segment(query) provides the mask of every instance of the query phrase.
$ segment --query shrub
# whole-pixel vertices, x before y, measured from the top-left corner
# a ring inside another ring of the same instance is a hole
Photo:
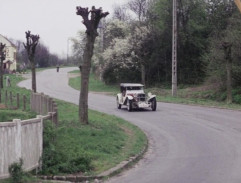
[[[22,183],[23,181],[23,177],[24,173],[22,168],[23,162],[24,161],[20,158],[19,162],[16,162],[10,165],[9,168],[9,173],[11,178],[11,182],[16,183]]]
[[[84,172],[88,171],[92,169],[91,162],[91,156],[85,153],[81,153],[81,154],[74,153],[70,155],[67,155],[64,151],[64,149],[60,149],[56,144],[56,139],[57,131],[51,121],[45,121],[44,124],[44,130],[43,147],[44,147],[43,151],[42,162],[43,162],[42,167],[42,174],[50,174],[69,173]]]
[[[234,94],[233,100],[235,103],[240,104],[241,104],[241,95],[239,94],[235,95]]]

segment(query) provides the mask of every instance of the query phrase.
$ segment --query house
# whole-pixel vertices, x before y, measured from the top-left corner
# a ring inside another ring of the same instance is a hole
[[[5,37],[0,34],[0,43],[2,43],[6,45],[5,47],[6,53],[6,57],[4,61],[3,62],[3,68],[5,73],[11,73],[16,71],[17,67],[17,61],[16,59],[17,49],[15,45]]]

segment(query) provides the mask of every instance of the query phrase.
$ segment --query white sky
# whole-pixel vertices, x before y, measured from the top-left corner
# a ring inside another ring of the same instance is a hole
[[[127,2],[127,0],[117,0],[119,1],[111,0],[0,0],[0,34],[7,37],[20,40],[25,41],[25,32],[30,30],[32,34],[38,34],[41,40],[49,49],[51,53],[55,53],[61,56],[65,57],[67,52],[67,42],[68,38],[76,36],[78,30],[84,30],[85,28],[82,23],[82,17],[76,15],[76,6],[89,7],[89,10],[93,5],[97,8],[102,7],[104,12],[108,11],[111,14],[107,17],[112,17],[111,13],[113,12],[113,5],[118,5]]]

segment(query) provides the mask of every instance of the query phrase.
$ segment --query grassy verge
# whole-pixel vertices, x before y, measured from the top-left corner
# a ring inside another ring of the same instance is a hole
[[[241,110],[241,105],[238,103],[241,103],[241,89],[237,89],[233,91],[234,101],[235,102],[231,104],[227,104],[225,101],[225,97],[226,98],[225,92],[220,92],[213,90],[207,89],[200,87],[191,87],[187,88],[184,89],[179,87],[178,91],[178,96],[174,98],[171,94],[171,89],[161,88],[148,88],[147,87],[146,92],[150,92],[156,95],[157,95],[157,101],[162,102],[173,103],[186,104],[218,107],[230,109],[234,109]],[[95,92],[100,92],[107,93],[111,95],[116,95],[119,91],[119,87],[115,85],[114,86],[110,85],[106,85],[95,77],[92,73],[90,79],[90,85],[89,90]],[[76,89],[80,89],[80,78],[79,76],[74,78],[70,78],[69,83],[70,86]],[[71,73],[79,73],[79,71],[74,71]]]
[[[162,102],[173,103],[185,104],[198,105],[213,107],[225,108],[230,109],[241,110],[241,105],[236,103],[228,104],[225,101],[225,93],[223,92],[219,92],[212,90],[204,90],[204,92],[201,88],[203,87],[189,87],[191,88],[179,89],[178,90],[178,96],[174,98],[171,94],[171,89],[155,88],[148,88],[147,91],[157,95],[157,100]]]
[[[90,74],[89,89],[89,91],[96,92],[102,92],[107,93],[113,95],[119,92],[119,86],[115,85],[105,85],[105,83],[101,81],[97,78],[93,75],[95,74]],[[78,76],[79,77],[70,78],[69,83],[70,86],[78,90],[80,89],[80,77]],[[77,70],[75,71],[70,72],[70,74],[77,74],[80,72]]]
[[[0,114],[1,112],[0,118],[0,122],[9,122],[13,120],[14,119],[19,119],[24,120],[32,118],[35,118],[36,116],[36,114],[32,112],[28,112],[19,110],[14,110],[0,109]]]
[[[91,159],[91,163],[92,169],[84,174],[91,175],[95,175],[108,169],[136,154],[140,152],[145,146],[147,142],[147,140],[143,132],[133,125],[119,118],[94,111],[90,110],[89,113],[89,125],[81,125],[78,121],[78,106],[59,101],[58,102],[58,107],[60,112],[60,116],[61,121],[60,126],[57,130],[57,139],[56,148],[60,151],[67,155],[66,159],[74,157],[79,153],[83,153]]]
[[[94,111],[89,110],[89,125],[81,125],[78,121],[78,106],[61,101],[57,101],[58,107],[60,124],[56,129],[49,121],[45,121],[44,137],[43,174],[53,175],[54,174],[60,175],[65,174],[73,174],[96,175],[116,165],[141,151],[147,143],[146,135],[137,127],[119,118]],[[11,74],[12,87],[7,89],[12,91],[27,95],[27,101],[30,95],[30,91],[25,89],[19,88],[15,84],[23,79]],[[20,118],[22,114],[17,114],[16,117]]]

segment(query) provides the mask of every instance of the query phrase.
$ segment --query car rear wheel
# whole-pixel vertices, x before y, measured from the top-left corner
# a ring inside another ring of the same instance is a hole
[[[117,96],[117,108],[120,109],[121,109],[121,104],[119,102],[119,98]]]
[[[152,111],[156,111],[157,104],[156,99],[157,98],[153,98],[153,99],[151,103],[151,107]]]
[[[127,108],[130,113],[132,110],[132,100],[127,100]]]

